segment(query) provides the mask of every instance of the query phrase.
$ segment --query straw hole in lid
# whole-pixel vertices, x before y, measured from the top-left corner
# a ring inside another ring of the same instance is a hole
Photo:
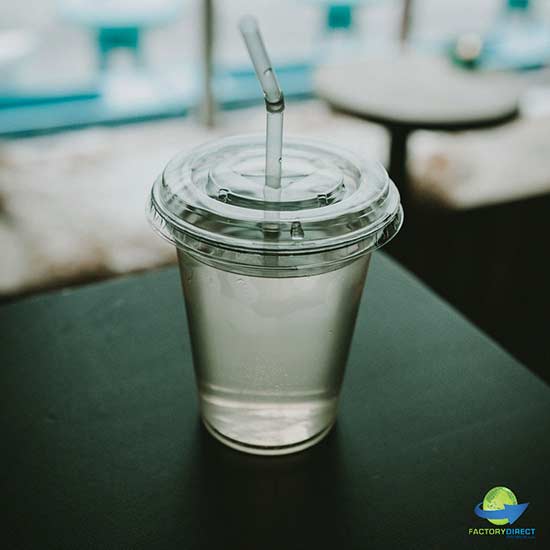
[[[290,233],[293,240],[300,240],[304,238],[304,232],[301,223],[298,221],[294,221],[291,225]]]

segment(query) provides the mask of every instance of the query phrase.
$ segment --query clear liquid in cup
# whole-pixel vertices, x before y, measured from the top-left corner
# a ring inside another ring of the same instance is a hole
[[[280,166],[280,118],[277,113],[270,113],[268,133],[272,133],[266,170],[266,136],[242,136],[214,142],[173,158],[153,185],[147,209],[154,229],[177,246],[202,415],[209,432],[229,446],[255,454],[283,454],[301,450],[322,439],[334,422],[348,352],[371,253],[393,238],[401,226],[403,214],[397,189],[381,166],[330,145],[299,139],[286,139]]]
[[[251,276],[225,271],[201,262],[180,249],[179,262],[193,351],[202,417],[211,433],[233,447],[262,454],[280,454],[307,447],[322,437],[334,423],[339,395],[354,326],[371,254],[365,255],[335,270],[310,276],[276,278]]]

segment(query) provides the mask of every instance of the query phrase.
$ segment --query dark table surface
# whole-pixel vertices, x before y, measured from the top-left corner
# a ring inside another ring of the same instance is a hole
[[[493,527],[472,513],[490,487],[505,485],[530,506],[513,527],[535,527],[537,547],[547,541],[550,506],[550,389],[384,255],[378,254],[373,262],[351,352],[337,427],[325,441],[302,453],[279,458],[252,457],[224,447],[205,433],[199,422],[184,310],[176,270],[170,269],[26,299],[0,308],[2,413],[2,492],[5,548],[58,549],[359,548],[462,548],[467,545],[499,548],[506,542],[491,536],[468,536],[468,528]],[[533,541],[506,541],[511,544],[533,545]]]

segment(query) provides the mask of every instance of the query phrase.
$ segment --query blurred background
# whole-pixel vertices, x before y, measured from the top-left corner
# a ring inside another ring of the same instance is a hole
[[[550,327],[550,269],[548,259],[550,228],[550,20],[550,0],[224,0],[23,0],[0,3],[0,301],[11,301],[24,295],[173,264],[175,251],[152,233],[145,218],[144,203],[151,183],[174,153],[211,139],[231,134],[265,131],[262,98],[237,27],[238,19],[247,12],[257,16],[287,99],[286,132],[324,139],[383,162],[401,191],[406,213],[406,225],[386,251],[541,377],[550,381],[550,367],[545,343]]]

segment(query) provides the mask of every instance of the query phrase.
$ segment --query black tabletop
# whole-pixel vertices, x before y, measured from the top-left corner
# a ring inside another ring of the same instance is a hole
[[[502,537],[469,535],[467,530],[496,527],[473,514],[474,507],[493,486],[506,485],[529,507],[513,528],[536,528],[536,545],[543,543],[549,527],[550,391],[545,385],[389,259],[381,254],[374,257],[356,330],[336,429],[321,444],[301,453],[277,458],[255,457],[226,448],[206,434],[199,422],[184,310],[176,270],[170,269],[27,299],[0,308],[2,407],[2,499],[5,505],[3,539],[10,537],[9,549],[106,549],[423,548],[499,547],[510,544],[533,545],[533,541],[504,541]]]

